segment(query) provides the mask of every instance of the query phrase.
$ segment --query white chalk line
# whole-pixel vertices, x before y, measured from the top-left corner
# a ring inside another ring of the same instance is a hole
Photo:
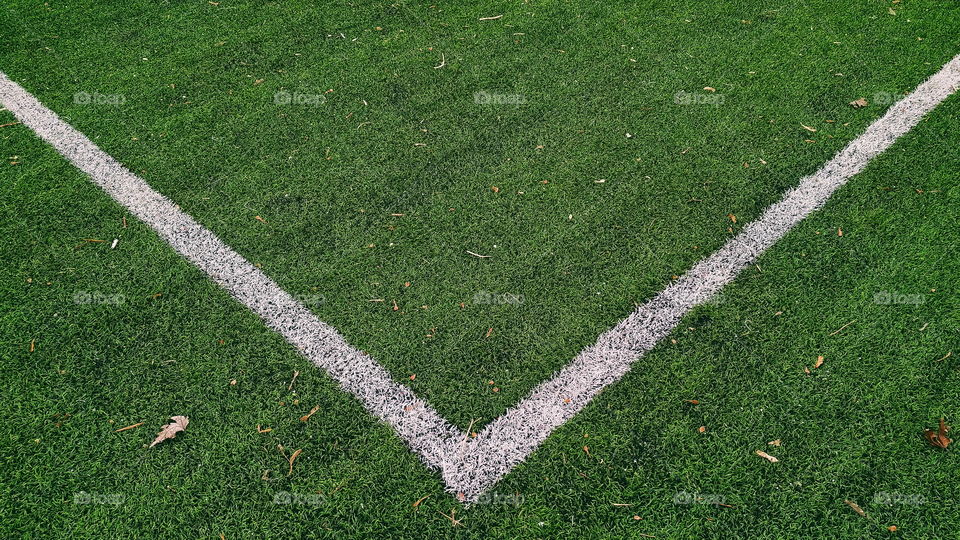
[[[265,321],[310,360],[327,371],[347,391],[356,396],[368,411],[392,426],[429,467],[439,469],[448,489],[464,501],[473,501],[532,453],[553,431],[584,408],[604,388],[623,377],[635,362],[671,332],[689,310],[707,301],[809,214],[823,206],[832,194],[960,87],[960,54],[883,115],[816,172],[804,179],[727,243],[600,337],[553,377],[537,386],[528,396],[471,438],[449,423],[408,388],[394,381],[374,359],[350,346],[336,330],[321,321],[254,266],[87,139],[0,71],[0,100],[23,123],[58,150],[118,202],[151,227],[174,248]]]

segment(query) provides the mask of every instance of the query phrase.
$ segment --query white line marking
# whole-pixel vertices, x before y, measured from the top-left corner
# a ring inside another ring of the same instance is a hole
[[[551,432],[582,410],[604,388],[627,374],[632,364],[670,333],[688,311],[707,301],[805,217],[822,206],[834,192],[916,124],[960,86],[960,55],[899,102],[814,174],[806,177],[725,245],[607,332],[552,378],[536,387],[529,396],[485,427],[475,439],[465,436],[405,387],[394,381],[375,360],[351,347],[333,328],[322,322],[275,283],[195,221],[38,102],[35,98],[0,71],[0,101],[22,122],[59,151],[123,206],[158,232],[173,247],[254,312],[318,366],[322,367],[374,415],[391,425],[428,466],[439,469],[449,490],[464,500],[473,501],[533,452]]]

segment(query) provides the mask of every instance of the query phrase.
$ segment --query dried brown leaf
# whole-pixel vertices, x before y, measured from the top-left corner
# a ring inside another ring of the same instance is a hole
[[[289,466],[289,470],[288,475],[289,477],[292,473],[293,469],[293,464],[296,458],[302,453],[302,449],[295,450],[288,460]]]
[[[939,448],[946,449],[952,441],[947,435],[951,428],[945,424],[944,418],[941,418],[939,423],[938,430],[935,432],[929,429],[924,429],[924,435],[925,437],[931,445]]]
[[[756,450],[755,453],[759,456],[767,460],[772,463],[775,463],[779,461],[779,459],[760,450]]]
[[[855,512],[864,517],[868,517],[865,511],[858,505],[855,502],[848,500],[843,501],[855,511]]]
[[[319,404],[318,406],[313,407],[309,413],[301,417],[300,416],[300,421],[303,422],[307,422],[313,414],[315,414],[320,408]]]
[[[149,446],[152,447],[168,439],[174,438],[177,433],[184,431],[189,423],[189,418],[185,416],[173,416],[171,418],[172,422],[162,428],[155,439]]]
[[[863,99],[862,97],[849,103],[849,105],[853,106],[855,108],[862,108],[867,106],[868,105],[868,101],[864,98]]]

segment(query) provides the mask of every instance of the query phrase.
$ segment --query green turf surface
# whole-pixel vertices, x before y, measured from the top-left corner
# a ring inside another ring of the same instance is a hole
[[[728,237],[863,130],[885,107],[850,108],[851,99],[907,92],[960,50],[960,14],[924,2],[884,3],[693,6],[585,7],[563,2],[496,6],[250,4],[226,1],[89,7],[17,2],[2,11],[0,68],[293,293],[325,297],[313,310],[459,426],[492,420],[629,311]],[[896,524],[907,537],[947,536],[960,522],[960,507],[951,487],[957,459],[925,445],[918,433],[941,417],[957,418],[958,379],[957,346],[957,97],[953,97],[847,187],[725,291],[719,304],[699,309],[662,345],[492,490],[505,502],[461,508],[391,432],[135,220],[122,227],[123,211],[22,126],[3,127],[3,256],[10,277],[2,284],[3,395],[15,418],[3,432],[5,529],[122,535],[138,531],[194,536],[444,535],[453,529],[439,511],[464,516],[462,535],[514,537],[651,534],[663,537],[754,535],[873,536]],[[191,416],[189,432],[152,450],[142,448],[172,413]],[[722,106],[674,104],[678,90],[706,94],[705,85],[724,97]],[[275,105],[275,92],[324,93],[320,107]],[[478,106],[475,91],[524,95],[521,106]],[[74,104],[77,91],[124,95],[123,106]],[[879,305],[872,300],[878,291],[924,295],[922,305]],[[522,305],[474,304],[481,291],[524,295]],[[313,505],[275,505],[272,498],[280,492],[323,496]],[[73,504],[80,492],[121,496],[123,504]],[[678,493],[698,493],[734,507],[673,503]],[[82,291],[121,296],[122,304],[76,304]],[[277,445],[304,449],[290,477]],[[874,504],[878,493],[901,494],[924,504]],[[762,448],[782,459],[771,465],[752,454]],[[856,500],[872,518],[857,516],[842,500]],[[286,389],[294,369],[301,370],[294,395]],[[305,424],[296,420],[317,404],[322,409]],[[121,434],[111,430],[141,421],[147,425]],[[806,376],[818,354],[825,366]]]

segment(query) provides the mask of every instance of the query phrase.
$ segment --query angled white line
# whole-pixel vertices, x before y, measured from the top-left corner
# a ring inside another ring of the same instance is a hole
[[[0,71],[0,101],[23,123],[60,152],[118,202],[151,227],[174,248],[255,313],[310,360],[328,372],[347,391],[356,396],[368,411],[393,427],[429,467],[439,469],[449,490],[465,501],[473,501],[533,452],[553,431],[584,408],[604,388],[627,374],[632,364],[666,337],[689,310],[707,301],[805,217],[822,206],[830,196],[960,86],[960,55],[904,98],[814,174],[807,177],[718,250],[584,349],[573,361],[473,438],[457,429],[403,385],[397,383],[374,359],[350,346],[336,330],[322,321],[236,252],[53,113]]]

